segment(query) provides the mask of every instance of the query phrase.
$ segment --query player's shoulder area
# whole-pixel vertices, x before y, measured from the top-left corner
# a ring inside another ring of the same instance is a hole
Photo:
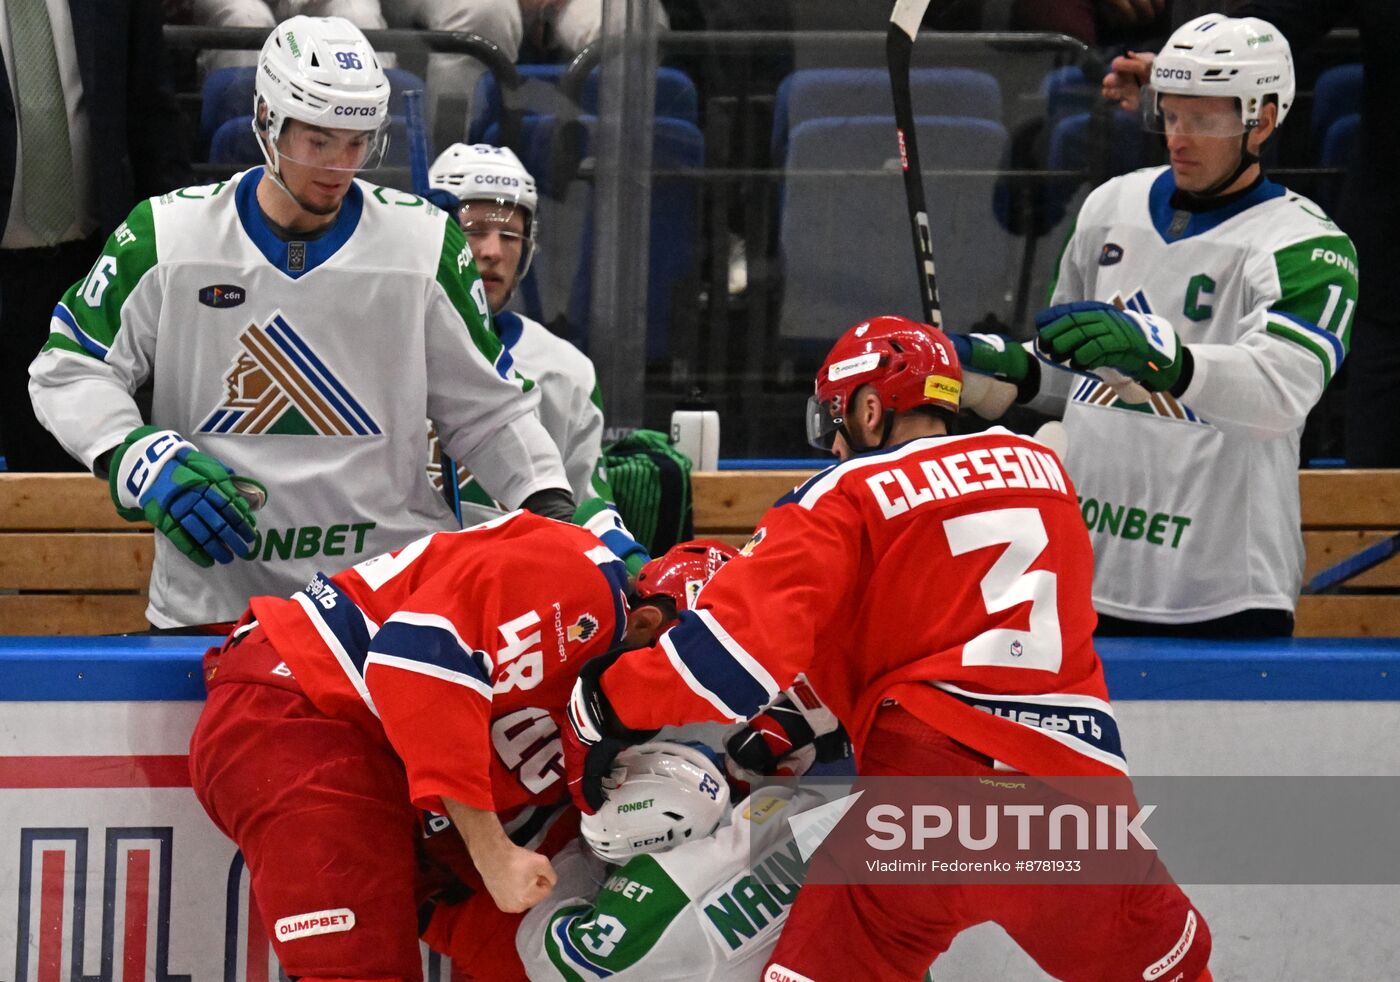
[[[375,220],[409,228],[422,235],[430,228],[440,231],[447,221],[446,213],[428,200],[411,192],[385,185],[379,185],[356,177],[355,183],[362,195],[364,213]]]
[[[1111,178],[1095,188],[1089,193],[1080,209],[1079,226],[1098,215],[1115,216],[1128,207],[1145,208],[1153,185],[1163,172],[1170,168],[1164,166],[1156,166],[1137,170]]]
[[[564,375],[574,378],[594,376],[594,366],[589,357],[568,340],[553,333],[540,322],[513,312],[507,313],[519,321],[520,329],[518,345],[525,347],[526,353],[537,352],[547,356],[547,363],[540,366],[554,374]],[[498,321],[505,315],[497,315]],[[506,335],[502,332],[503,341]]]
[[[866,479],[872,474],[898,465],[912,458],[948,456],[1005,446],[1048,455],[1053,454],[1046,446],[1030,438],[1012,432],[999,425],[977,433],[917,438],[887,449],[858,455],[827,467],[778,500],[774,507],[791,504],[810,510],[832,495],[841,496],[864,492]]]
[[[1312,239],[1330,237],[1350,239],[1346,234],[1319,204],[1305,196],[1284,187],[1283,192],[1248,210],[1243,216],[1240,232],[1259,247],[1273,251],[1283,247]]]
[[[225,179],[206,184],[181,187],[147,199],[153,211],[174,216],[183,213],[203,213],[213,208],[233,206],[235,193],[241,181],[247,176],[248,172],[244,170]]]

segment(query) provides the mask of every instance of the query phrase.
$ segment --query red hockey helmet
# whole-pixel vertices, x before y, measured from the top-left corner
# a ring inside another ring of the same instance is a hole
[[[957,413],[962,385],[962,371],[951,341],[939,329],[898,316],[877,316],[853,326],[836,341],[817,374],[814,396],[809,400],[807,418],[808,440],[816,448],[830,451],[837,431],[845,432],[846,414],[856,391],[865,384],[873,387],[887,411],[887,418],[920,406],[931,406]]]
[[[739,550],[717,540],[697,539],[677,544],[660,557],[654,559],[643,566],[637,578],[635,590],[636,596],[643,601],[659,596],[671,598],[678,612],[690,608],[694,599],[704,585],[723,564],[739,555]]]

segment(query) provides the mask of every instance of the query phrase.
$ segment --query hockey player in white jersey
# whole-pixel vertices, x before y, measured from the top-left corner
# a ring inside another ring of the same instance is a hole
[[[147,617],[160,629],[234,619],[252,594],[292,593],[328,562],[334,567],[390,550],[433,530],[455,528],[457,522],[424,473],[424,416],[433,419],[447,446],[499,500],[567,520],[575,509],[557,449],[533,413],[539,397],[532,383],[511,370],[509,356],[491,330],[485,289],[457,222],[416,196],[354,179],[359,170],[376,166],[387,144],[389,84],[363,33],[341,18],[296,17],[277,25],[258,57],[253,125],[267,164],[212,185],[179,190],[139,204],[113,235],[87,277],[67,292],[55,309],[50,339],[30,368],[35,413],[73,455],[109,481],[121,515],[150,521],[159,529]],[[154,384],[151,426],[145,426],[130,393],[149,378]],[[263,509],[255,516],[229,476],[234,472],[263,482],[241,485]]]
[[[595,367],[583,352],[536,321],[505,308],[532,264],[537,245],[538,197],[535,181],[510,148],[456,143],[445,150],[428,170],[431,188],[448,192],[463,202],[458,215],[482,277],[494,329],[516,369],[536,382],[540,393],[539,418],[558,447],[579,509],[574,520],[597,534],[636,574],[649,558],[645,548],[633,538],[620,519],[602,460],[603,410]],[[464,506],[496,507],[496,503],[473,479],[461,489]]]
[[[1035,349],[993,335],[957,339],[962,364],[997,379],[972,407],[993,418],[1014,399],[1063,416],[1070,435],[1068,461],[1095,549],[1094,599],[1102,633],[1269,636],[1290,635],[1304,564],[1297,472],[1303,423],[1347,354],[1358,285],[1357,257],[1350,241],[1317,205],[1262,175],[1259,149],[1286,117],[1295,97],[1294,71],[1286,38],[1264,20],[1199,16],[1175,31],[1155,60],[1141,103],[1149,127],[1164,133],[1171,164],[1111,179],[1087,197],[1060,260],[1050,308],[1038,315]],[[1147,391],[1147,401],[1089,375],[1107,369],[1131,376]]]
[[[750,982],[759,978],[794,901],[806,866],[788,819],[823,803],[822,795],[781,786],[765,787],[729,808],[729,791],[719,769],[707,754],[690,746],[658,741],[626,750],[617,759],[618,786],[598,813],[581,819],[582,837],[553,858],[558,880],[551,897],[528,912],[517,933],[517,948],[531,980],[570,980],[608,976],[623,982]]]

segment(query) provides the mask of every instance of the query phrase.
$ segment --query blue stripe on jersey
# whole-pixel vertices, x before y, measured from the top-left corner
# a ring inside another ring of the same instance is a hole
[[[518,343],[523,334],[523,322],[518,314],[510,311],[504,311],[492,315],[492,324],[498,337],[505,348],[509,351]]]
[[[564,955],[574,964],[588,971],[599,978],[606,978],[615,973],[607,969],[593,963],[572,943],[567,931],[568,926],[579,919],[579,915],[575,914],[557,919],[551,927],[554,938]]]
[[[354,409],[359,409],[358,417],[339,395],[349,396],[311,352],[282,317],[278,315],[269,325],[268,334],[300,371],[301,375],[311,383],[345,422],[359,435],[368,435],[363,410],[356,405]],[[368,421],[372,428],[374,422]]]
[[[836,467],[840,466],[840,461],[819,471],[806,481],[778,499],[773,507],[798,502],[812,486],[823,478]]]
[[[1280,318],[1308,333],[1322,339],[1332,348],[1335,359],[1334,370],[1340,367],[1346,355],[1345,349],[1340,339],[1331,332],[1307,320],[1290,313],[1273,308],[1268,308],[1267,313],[1272,316]]]
[[[282,317],[278,316],[273,320],[289,342],[314,366],[316,372],[307,375],[328,398],[334,400],[326,391],[322,382],[332,388],[349,407],[354,414],[346,413],[347,421],[353,426],[357,418],[371,435],[380,435],[380,431],[372,418],[345,388]],[[278,329],[269,332],[274,338],[278,338]]]
[[[289,245],[270,229],[256,199],[256,190],[265,170],[261,165],[246,172],[235,190],[235,203],[241,226],[251,241],[272,266],[292,279],[297,279],[326,262],[348,241],[358,226],[364,207],[364,195],[358,183],[352,182],[331,228],[318,238],[304,242],[304,263],[301,269],[293,270],[288,267]]]
[[[482,653],[464,649],[453,634],[442,627],[388,620],[374,637],[373,649],[377,653],[435,666],[457,674],[477,679],[489,689],[492,684]]]
[[[64,304],[60,303],[54,307],[53,316],[63,322],[73,334],[76,341],[89,353],[99,358],[105,359],[110,350],[93,339],[81,329],[72,314]]]
[[[712,633],[694,611],[680,612],[678,623],[665,636],[682,662],[700,685],[719,698],[736,718],[749,719],[774,697],[729,651]]]
[[[1169,166],[1154,180],[1149,193],[1149,211],[1154,227],[1163,241],[1169,244],[1207,232],[1254,206],[1286,194],[1288,189],[1266,178],[1243,196],[1220,208],[1191,213],[1183,229],[1176,235],[1172,235],[1172,225],[1177,210],[1172,204],[1172,197],[1177,189]]]
[[[1022,702],[1013,697],[988,696],[981,697],[949,691],[946,687],[940,687],[942,691],[977,709],[1047,733],[1054,732],[1086,744],[1103,753],[1125,761],[1119,732],[1115,718],[1110,714],[1091,707]]]
[[[626,565],[621,560],[611,559],[596,565],[598,569],[603,575],[608,585],[608,590],[614,606],[614,628],[610,648],[615,647],[621,643],[625,632],[628,612],[626,599],[630,594],[629,578]]]
[[[371,638],[365,617],[357,604],[339,590],[324,573],[318,572],[303,592],[310,598],[311,604],[307,606],[335,636],[358,672],[363,676],[365,662],[370,645]]]

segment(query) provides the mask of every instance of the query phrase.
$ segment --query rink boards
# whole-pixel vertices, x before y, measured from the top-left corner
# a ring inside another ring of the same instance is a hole
[[[266,982],[279,974],[248,894],[246,872],[234,848],[209,821],[190,790],[185,758],[188,738],[201,707],[200,640],[173,638],[0,638],[0,982],[57,982],[68,979],[182,982]],[[1330,640],[1232,644],[1122,640],[1099,643],[1133,771],[1140,775],[1400,775],[1400,639]],[[1192,890],[1216,934],[1215,978],[1383,978],[1400,957],[1393,930],[1380,932],[1383,911],[1400,909],[1400,890],[1394,887],[1216,887]],[[1045,979],[993,926],[961,937],[937,967],[937,979]],[[451,966],[425,953],[425,979],[447,982]]]

